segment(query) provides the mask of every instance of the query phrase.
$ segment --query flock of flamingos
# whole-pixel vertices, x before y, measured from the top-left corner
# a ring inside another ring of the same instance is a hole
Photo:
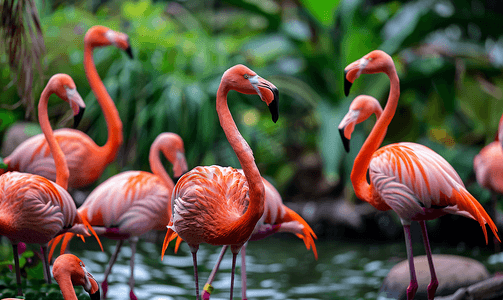
[[[217,166],[199,166],[187,172],[183,140],[175,133],[161,133],[151,146],[149,160],[152,173],[141,171],[127,171],[109,178],[95,189],[78,209],[66,188],[83,188],[97,180],[107,165],[114,160],[123,141],[121,119],[97,72],[92,55],[94,48],[113,45],[125,51],[132,58],[128,35],[95,25],[85,35],[84,64],[88,81],[104,113],[108,129],[108,141],[100,148],[86,134],[74,129],[60,129],[53,132],[48,119],[47,105],[50,94],[54,94],[70,104],[77,125],[82,115],[85,105],[71,77],[65,74],[56,74],[49,81],[41,95],[38,107],[39,120],[43,133],[25,141],[4,160],[8,167],[0,177],[0,233],[13,243],[18,295],[22,295],[17,246],[20,242],[40,244],[44,259],[44,274],[47,282],[51,281],[49,263],[56,245],[62,241],[61,253],[65,251],[68,242],[76,235],[83,238],[92,234],[99,241],[99,235],[118,240],[116,249],[105,272],[101,297],[106,298],[107,280],[124,240],[129,239],[133,253],[131,257],[130,298],[137,299],[134,293],[134,257],[138,237],[153,229],[164,230],[168,229],[162,250],[163,255],[170,241],[177,239],[176,249],[182,240],[188,243],[193,258],[196,299],[200,299],[196,255],[200,243],[223,246],[220,256],[203,290],[202,299],[209,299],[213,289],[211,284],[223,256],[229,245],[233,255],[230,294],[232,300],[236,259],[240,249],[242,256],[242,299],[246,299],[245,249],[247,241],[261,239],[278,232],[295,233],[317,257],[314,232],[300,216],[284,205],[278,191],[260,175],[251,149],[238,130],[227,105],[227,94],[231,89],[244,94],[256,94],[268,105],[274,123],[278,118],[278,91],[274,85],[243,65],[232,66],[223,75],[217,92],[216,107],[221,126],[241,165],[242,170]],[[413,143],[396,143],[379,148],[396,109],[400,93],[398,76],[391,56],[376,49],[345,68],[345,92],[347,97],[352,83],[362,74],[386,73],[390,80],[390,93],[384,111],[375,98],[363,95],[356,97],[338,127],[345,147],[349,152],[349,141],[355,125],[376,114],[377,122],[356,157],[351,175],[351,180],[357,197],[369,203],[379,210],[395,210],[403,225],[410,270],[410,283],[407,289],[407,300],[413,299],[418,287],[414,268],[410,229],[412,220],[420,223],[432,279],[428,287],[428,299],[433,299],[438,285],[427,235],[425,221],[447,214],[458,214],[474,219],[481,225],[487,243],[486,223],[499,241],[496,225],[480,204],[466,189],[459,176],[447,161],[427,147]],[[60,286],[64,299],[77,299],[72,285],[82,285],[93,299],[101,299],[99,286],[82,261],[72,254],[62,254],[53,263],[53,276]],[[475,160],[477,179],[481,185],[497,191],[497,183],[503,178],[492,175],[501,161],[503,142],[503,117],[496,140],[482,150]],[[182,176],[175,185],[161,164],[160,151],[173,166],[174,177]]]

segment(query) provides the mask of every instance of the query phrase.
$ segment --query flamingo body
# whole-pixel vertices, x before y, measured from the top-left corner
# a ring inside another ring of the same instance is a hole
[[[247,241],[251,233],[234,236],[229,235],[229,227],[224,225],[233,223],[243,215],[249,204],[248,184],[245,176],[236,169],[229,167],[212,166],[204,167],[199,166],[184,174],[177,183],[172,195],[173,224],[172,228],[178,235],[190,245],[197,245],[204,243],[215,245],[242,245]]]
[[[78,210],[79,214],[84,218],[93,226],[102,226],[108,229],[103,235],[112,239],[117,234],[127,237],[134,236],[139,236],[153,229],[164,229],[169,222],[170,214],[170,202],[171,192],[157,176],[151,173],[142,171],[126,171],[111,177],[101,184],[91,193],[83,204]]]
[[[55,183],[41,176],[24,173],[14,172],[7,172],[0,177],[0,224],[0,235],[5,236],[15,244],[22,242],[26,243],[47,244],[54,236],[67,231],[71,231],[77,234],[89,235],[83,224],[73,224],[79,220],[75,204],[73,200],[67,191]]]
[[[503,148],[499,141],[493,141],[482,149],[474,159],[474,170],[478,184],[496,193],[503,194]]]
[[[86,186],[95,181],[101,176],[103,169],[101,166],[106,165],[115,159],[115,154],[111,157],[105,157],[100,154],[100,147],[88,136],[79,130],[63,128],[54,131],[55,137],[62,150],[65,155],[70,173],[68,185],[74,188],[80,188]],[[37,135],[28,139],[19,145],[4,161],[8,166],[8,171],[22,170],[23,172],[40,175],[51,180],[56,180],[56,170],[54,160],[44,135]]]
[[[392,209],[396,212],[404,224],[408,224],[412,221],[432,220],[448,213],[462,215],[477,220],[481,225],[487,240],[487,233],[484,225],[488,223],[493,231],[496,229],[490,218],[482,207],[468,192],[459,176],[449,163],[439,155],[427,147],[419,144],[403,142],[384,146],[375,152],[369,166],[370,186],[374,194],[373,200],[377,207]]]

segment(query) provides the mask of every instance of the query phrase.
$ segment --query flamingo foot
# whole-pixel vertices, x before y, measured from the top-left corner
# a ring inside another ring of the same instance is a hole
[[[102,299],[106,299],[106,295],[108,290],[108,284],[106,280],[104,281],[103,281],[101,285],[102,289]]]
[[[407,289],[407,300],[413,300],[415,295],[418,288],[418,285],[417,281],[411,281]],[[429,297],[428,299],[430,299]],[[431,299],[433,299],[432,297]]]
[[[204,287],[203,289],[204,291],[202,295],[202,299],[205,300],[209,300],[212,292],[213,292],[214,289],[213,286],[207,283]]]
[[[133,300],[137,300],[137,298],[132,290],[130,292],[130,299]]]
[[[432,280],[428,286],[427,289],[427,294],[428,300],[433,300],[439,283],[438,282],[437,278],[433,279]]]

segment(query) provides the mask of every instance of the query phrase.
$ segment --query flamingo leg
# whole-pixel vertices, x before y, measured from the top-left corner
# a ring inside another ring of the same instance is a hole
[[[405,240],[406,244],[407,256],[409,261],[410,277],[410,283],[407,289],[407,300],[413,300],[415,295],[418,288],[418,284],[415,272],[413,256],[412,245],[411,240],[410,225],[403,225],[405,234]]]
[[[426,253],[430,270],[431,277],[431,281],[427,288],[427,294],[428,300],[433,300],[434,298],[435,293],[438,286],[438,279],[437,279],[433,263],[430,245],[427,233],[427,230],[425,221],[421,221],[419,222],[421,226],[423,239]]]
[[[23,295],[21,285],[21,276],[19,263],[18,250],[18,245],[16,244],[12,244],[13,246],[13,253],[15,265],[16,272],[17,290],[17,294],[18,296],[22,296]]]
[[[221,262],[226,251],[228,247],[228,245],[224,245],[221,251],[217,261],[214,267],[211,272],[209,277],[203,289],[202,299],[205,300],[209,300],[213,289],[212,285],[211,285],[218,270]]]
[[[236,258],[238,254],[239,250],[239,248],[236,252],[232,251],[232,264],[231,281],[231,300],[232,300],[232,295],[234,291],[234,272],[236,269]]]
[[[137,300],[137,298],[134,293],[134,287],[135,283],[134,276],[134,270],[135,260],[136,246],[138,241],[138,237],[135,236],[130,238],[130,245],[132,253],[130,260],[130,263],[131,273],[129,281],[130,289],[130,299],[133,300]]]
[[[112,256],[110,260],[106,270],[105,269],[104,279],[102,283],[102,290],[103,292],[102,299],[106,299],[106,296],[108,288],[108,284],[107,280],[113,266],[117,258],[118,254],[119,253],[123,243],[123,240],[118,240],[115,251]]]
[[[247,244],[248,243],[245,243],[242,248],[241,251],[241,272],[242,292],[242,300],[247,300],[246,293],[247,278],[246,275],[246,256],[245,252]]]
[[[45,279],[48,284],[51,284],[51,277],[49,264],[48,257],[48,249],[47,244],[41,246],[41,250],[43,258],[44,270],[44,275]]]
[[[196,291],[196,300],[199,300],[199,289],[198,280],[197,261],[197,252],[199,245],[189,245],[190,250],[192,254],[193,259],[194,271],[194,276]]]

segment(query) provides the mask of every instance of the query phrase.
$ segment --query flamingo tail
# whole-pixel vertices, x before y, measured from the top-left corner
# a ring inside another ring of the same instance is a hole
[[[283,206],[286,212],[284,216],[281,218],[283,222],[295,221],[299,223],[303,226],[302,233],[298,232],[294,232],[297,236],[303,240],[307,249],[310,251],[311,247],[316,260],[318,259],[317,251],[314,240],[318,238],[312,229],[303,218],[296,213],[296,212],[285,206]]]

